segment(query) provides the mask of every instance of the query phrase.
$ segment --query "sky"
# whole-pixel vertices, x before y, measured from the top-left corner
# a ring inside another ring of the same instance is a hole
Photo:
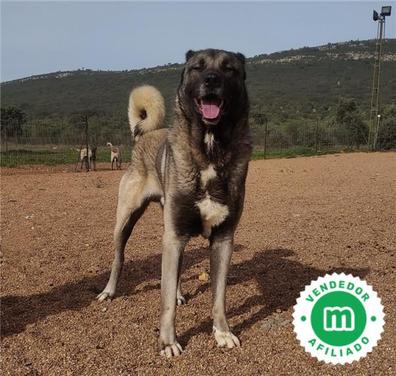
[[[1,82],[37,74],[83,68],[107,70],[121,70],[148,67],[183,61],[186,50],[212,47],[241,52],[248,56],[308,46],[313,46],[342,41],[371,39],[376,36],[376,24],[371,18],[373,9],[379,10],[382,5],[392,5],[394,14],[386,21],[386,37],[396,37],[396,1],[376,2],[361,1],[343,2],[339,1],[291,2],[278,1],[246,2],[124,2],[108,1],[62,2],[58,1],[42,2],[1,1]]]

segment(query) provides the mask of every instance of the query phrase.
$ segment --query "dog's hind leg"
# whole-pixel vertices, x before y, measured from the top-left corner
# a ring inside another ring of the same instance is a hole
[[[110,277],[105,288],[97,297],[100,302],[107,298],[111,298],[115,295],[116,287],[122,268],[124,260],[124,252],[126,244],[132,232],[134,226],[146,209],[150,201],[149,197],[146,197],[144,191],[145,186],[144,181],[138,178],[125,175],[121,181],[117,211],[117,219],[114,234],[115,257],[112,266]]]

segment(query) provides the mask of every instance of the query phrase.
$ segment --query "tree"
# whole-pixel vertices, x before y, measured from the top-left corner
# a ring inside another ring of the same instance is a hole
[[[5,151],[8,152],[8,139],[11,137],[18,137],[22,135],[22,125],[26,123],[26,114],[21,110],[15,107],[9,107],[5,108],[1,108],[1,119],[0,126],[1,136],[4,141],[5,145]]]
[[[361,144],[367,143],[368,131],[367,124],[363,120],[358,107],[357,103],[352,99],[342,99],[339,104],[337,109],[336,118],[336,122],[339,127],[341,127],[347,139],[347,142],[351,148],[354,144],[358,149]]]

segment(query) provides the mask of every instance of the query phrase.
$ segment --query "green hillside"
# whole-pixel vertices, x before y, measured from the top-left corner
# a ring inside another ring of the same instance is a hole
[[[329,44],[317,47],[309,47],[250,57],[247,61],[247,83],[252,106],[252,114],[266,114],[273,129],[273,134],[277,134],[281,143],[293,144],[290,138],[312,137],[315,118],[321,120],[320,126],[324,127],[335,121],[337,108],[342,98],[354,99],[357,105],[357,113],[367,123],[369,109],[375,40]],[[91,131],[95,142],[102,143],[109,138],[122,144],[129,137],[127,124],[127,105],[128,95],[132,87],[145,83],[154,85],[160,89],[166,99],[168,123],[171,116],[176,89],[180,78],[181,64],[170,64],[147,69],[124,71],[99,71],[83,70],[45,74],[7,82],[1,83],[2,107],[13,106],[20,108],[27,116],[27,122],[24,126],[23,135],[33,143],[76,143],[81,137],[80,126],[76,120],[81,113],[89,113]],[[384,46],[384,61],[382,67],[382,105],[390,113],[396,103],[396,39],[387,39]],[[256,124],[257,117],[252,116],[252,124],[255,140],[258,144],[262,135],[260,124]]]
[[[247,82],[253,107],[259,107],[266,111],[277,111],[279,106],[295,111],[311,111],[310,106],[331,105],[336,102],[338,95],[355,98],[364,106],[369,102],[374,48],[374,41],[361,41],[326,45],[321,47],[307,48],[279,52],[268,55],[259,55],[249,59],[247,67],[248,78]],[[108,117],[125,112],[128,95],[131,87],[144,83],[156,85],[163,93],[170,108],[179,79],[181,66],[174,64],[148,69],[115,72],[83,70],[70,72],[59,72],[2,83],[2,106],[14,105],[21,108],[33,118],[41,118],[49,116],[63,116],[82,111],[91,110]],[[383,99],[386,104],[396,101],[396,39],[387,40],[384,48],[385,56],[383,67]]]

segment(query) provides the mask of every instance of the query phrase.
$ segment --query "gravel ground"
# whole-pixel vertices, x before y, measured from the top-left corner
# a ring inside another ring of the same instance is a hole
[[[228,318],[243,344],[241,348],[229,350],[218,349],[211,334],[209,282],[198,278],[204,272],[209,272],[208,251],[204,239],[194,239],[187,248],[184,262],[183,289],[189,303],[177,309],[177,334],[186,352],[175,360],[166,360],[157,354],[160,284],[160,248],[162,225],[160,208],[152,204],[138,224],[127,247],[126,262],[116,298],[110,302],[98,303],[94,297],[106,284],[113,255],[112,238],[117,190],[122,171],[110,171],[102,164],[97,172],[84,173],[69,171],[70,167],[19,169],[3,169],[2,174],[2,366],[5,375],[124,375],[147,374],[208,375],[396,375],[396,234],[395,229],[396,153],[358,153],[315,157],[251,162],[249,171],[245,209],[236,237],[236,245],[229,277],[228,298]],[[384,337],[371,355],[349,366],[331,366],[319,362],[304,351],[296,340],[291,323],[292,308],[300,291],[313,279],[333,271],[350,273],[365,279],[379,293],[386,312]]]

